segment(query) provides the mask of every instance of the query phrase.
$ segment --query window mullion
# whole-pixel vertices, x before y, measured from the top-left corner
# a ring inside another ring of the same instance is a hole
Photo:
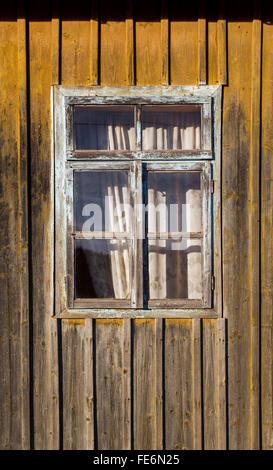
[[[136,105],[136,146],[137,151],[141,151],[142,149],[142,127],[141,118],[142,106],[140,105]]]
[[[138,161],[134,161],[132,164],[132,190],[133,222],[133,231],[132,248],[133,252],[132,287],[132,308],[143,308],[143,232],[142,202],[143,199],[142,186],[142,162]]]

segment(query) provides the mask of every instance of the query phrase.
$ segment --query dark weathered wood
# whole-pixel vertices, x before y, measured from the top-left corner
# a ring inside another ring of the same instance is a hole
[[[262,436],[261,440],[263,449],[273,449],[273,376],[273,263],[273,241],[272,237],[273,229],[273,213],[272,209],[273,203],[273,151],[272,147],[273,137],[273,108],[271,104],[273,100],[273,90],[272,83],[269,77],[271,77],[273,64],[273,51],[272,47],[273,35],[273,30],[272,25],[268,23],[263,23],[263,39],[262,98],[261,146],[261,393],[261,408]],[[263,14],[267,17],[267,10]]]
[[[130,326],[130,320],[96,320],[96,383],[97,433],[98,449],[128,449],[130,446],[130,428],[131,424],[130,409]]]
[[[31,161],[31,215],[33,314],[33,383],[34,415],[34,444],[36,449],[59,449],[59,444],[58,362],[57,349],[57,323],[52,319],[54,302],[53,277],[54,257],[54,228],[53,219],[54,215],[53,158],[51,150],[51,113],[50,88],[52,81],[52,69],[51,65],[52,55],[51,45],[52,31],[50,4],[43,11],[49,20],[38,22],[32,19],[29,23],[29,71],[30,93],[30,114],[31,126],[30,133],[31,147],[30,151]],[[31,3],[29,13],[34,19],[37,14],[34,3]],[[46,67],[40,66],[47,63]]]
[[[249,225],[250,221],[249,186],[250,117],[251,111],[251,99],[249,91],[251,87],[251,76],[249,72],[251,61],[251,44],[252,22],[229,22],[228,34],[229,48],[229,87],[224,89],[223,113],[223,188],[222,192],[223,200],[223,309],[224,315],[228,320],[228,375],[229,445],[230,449],[251,449],[251,413],[250,405],[252,392],[250,379],[251,375],[251,359],[250,354],[251,326],[249,282]]]
[[[28,221],[27,198],[28,185],[27,178],[27,97],[26,24],[23,7],[20,1],[18,12],[10,5],[8,12],[8,21],[1,21],[0,32],[0,54],[1,58],[0,77],[1,84],[0,97],[1,101],[0,122],[1,155],[0,166],[1,180],[0,203],[1,218],[0,265],[1,306],[0,313],[0,379],[1,395],[0,418],[1,425],[0,442],[0,449],[28,449],[30,445],[29,396],[29,323],[28,308],[29,304],[28,293]]]
[[[256,179],[260,172],[260,163],[261,101],[261,57],[262,35],[262,23],[260,19],[254,19],[252,25],[252,63],[251,104],[251,131],[250,154],[250,226],[249,230],[250,236],[249,276],[250,302],[250,314],[251,336],[250,348],[251,376],[251,401],[250,405],[251,411],[251,449],[258,449],[260,446],[260,411],[259,406],[260,386],[259,382],[260,378],[260,363],[259,359],[260,349],[260,300],[259,296],[260,290],[260,191],[260,179]]]
[[[63,382],[62,386],[63,392],[63,446],[64,450],[88,450],[94,448],[94,417],[93,374],[93,345],[92,320],[62,320],[62,344]]]
[[[134,344],[133,348],[134,354],[134,374],[133,378],[134,404],[134,449],[156,449],[158,444],[158,431],[161,435],[160,423],[157,423],[157,383],[156,379],[157,373],[156,366],[157,362],[156,353],[156,329],[154,320],[134,320]]]
[[[227,446],[226,437],[226,396],[225,343],[225,319],[213,320],[203,319],[203,395],[204,399],[203,404],[204,432],[204,446],[205,450],[225,450]]]
[[[201,421],[201,373],[200,324],[193,323],[193,320],[166,320],[165,335],[165,416],[166,427],[165,429],[166,443],[166,449],[201,449],[201,434],[202,430]]]

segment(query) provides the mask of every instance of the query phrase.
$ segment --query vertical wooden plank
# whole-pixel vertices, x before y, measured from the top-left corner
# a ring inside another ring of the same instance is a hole
[[[251,449],[258,449],[260,444],[259,419],[259,358],[260,351],[259,340],[260,342],[259,334],[260,300],[259,296],[260,288],[260,227],[260,181],[257,177],[260,173],[260,139],[261,91],[261,53],[262,37],[261,20],[258,18],[260,13],[254,11],[255,17],[252,28],[252,76],[251,99],[251,130],[250,153],[250,177],[249,181],[250,205],[250,225],[249,229],[250,237],[250,255],[249,272],[251,339],[250,344],[251,378],[250,377],[251,399],[250,405],[251,417]]]
[[[155,355],[156,355],[156,403],[156,443],[155,450],[163,450],[163,357],[162,353],[163,343],[163,319],[156,319],[155,322],[156,349]]]
[[[18,29],[18,105],[19,111],[18,116],[19,120],[18,125],[19,130],[18,141],[18,183],[19,187],[18,196],[19,202],[18,233],[19,237],[18,244],[18,252],[21,262],[20,270],[21,274],[20,279],[20,285],[21,317],[20,322],[21,330],[20,334],[21,338],[21,378],[22,382],[21,389],[21,407],[22,449],[28,449],[30,445],[30,403],[29,391],[30,385],[29,362],[29,282],[28,259],[28,126],[27,103],[28,96],[27,87],[27,45],[26,14],[24,4],[19,1],[18,8],[18,17],[17,21]]]
[[[51,59],[52,81],[52,85],[59,84],[60,82],[60,72],[59,68],[60,58],[60,28],[59,5],[59,0],[54,0],[52,7],[52,22],[51,20],[52,28],[52,34],[51,41],[52,45],[51,50]]]
[[[53,276],[54,260],[54,206],[53,163],[51,135],[51,111],[50,90],[52,79],[52,69],[51,65],[52,55],[52,38],[51,9],[49,4],[42,9],[33,2],[29,3],[29,62],[30,98],[30,116],[31,126],[30,130],[31,148],[31,216],[32,250],[33,316],[33,332],[34,422],[34,444],[36,449],[59,449],[58,359],[57,342],[57,322],[52,320],[54,300]],[[36,20],[43,14],[46,19],[42,21]]]
[[[0,417],[0,449],[28,449],[30,445],[29,404],[29,325],[28,308],[29,304],[28,291],[28,226],[27,193],[28,189],[27,174],[27,102],[26,51],[26,25],[24,5],[20,2],[17,12],[15,2],[3,6],[0,24],[0,56],[1,60],[0,75],[1,86],[0,95],[1,106],[0,113],[0,123],[1,154],[0,163],[1,184],[0,195],[0,208],[2,222],[0,232],[0,286],[1,296],[0,319],[0,382],[1,394]]]
[[[169,30],[168,7],[168,0],[161,0],[161,85],[169,85]]]
[[[222,159],[222,210],[223,232],[222,250],[223,256],[223,314],[228,320],[228,379],[229,443],[230,449],[250,449],[250,437],[251,417],[249,405],[251,398],[250,379],[251,371],[250,354],[251,328],[249,280],[249,216],[250,212],[249,197],[249,163],[250,140],[251,92],[251,74],[249,73],[252,55],[251,43],[252,21],[237,22],[231,13],[235,7],[235,0],[228,4],[230,8],[228,34],[229,87],[224,88],[223,110]],[[244,2],[240,6],[240,10],[243,15],[248,2]]]
[[[93,373],[92,320],[62,320],[62,341],[63,363],[63,445],[65,450],[89,450],[94,448],[94,431],[93,386]]]
[[[160,46],[161,42],[161,21],[160,3],[152,0],[148,3],[143,0],[140,0],[135,3],[135,27],[136,49],[136,85],[160,85],[162,77],[161,74],[161,50]]]
[[[201,434],[202,430],[201,421],[201,363],[200,332],[200,321],[184,320],[165,320],[166,324],[165,331],[165,393],[166,449],[196,449],[201,448]]]
[[[198,84],[201,85],[207,84],[207,31],[206,8],[205,10],[206,5],[205,0],[199,0],[199,6],[198,29]]]
[[[126,40],[126,27],[124,6],[119,3],[114,3],[110,0],[101,0],[100,3],[100,81],[101,85],[117,86],[118,85],[126,85],[127,77],[126,60],[127,62],[126,50],[125,46]]]
[[[192,386],[193,414],[193,442],[192,449],[197,450],[202,450],[202,421],[201,398],[202,394],[201,389],[201,319],[193,319],[192,322],[192,375],[193,384]]]
[[[225,0],[220,0],[219,5],[219,17],[217,23],[217,39],[218,61],[217,60],[218,67],[218,82],[221,84],[226,85],[228,80],[227,73],[227,28],[226,21],[225,4]]]
[[[198,3],[173,1],[169,3],[170,35],[170,85],[198,85]]]
[[[126,85],[135,85],[135,56],[134,52],[135,48],[134,41],[134,29],[133,6],[133,0],[127,0],[126,5],[126,18],[125,22],[126,34],[126,39],[125,44],[126,50],[125,55],[126,53]]]
[[[209,2],[207,5],[207,74],[208,84],[218,84],[218,55],[217,34],[218,10],[217,12],[213,3]]]
[[[263,7],[263,33],[262,54],[263,59],[262,68],[262,112],[261,135],[261,413],[262,435],[261,437],[262,449],[269,450],[273,450],[273,335],[273,240],[272,236],[273,230],[273,153],[272,145],[273,139],[273,88],[271,79],[272,75],[273,59],[273,28],[271,23],[267,20],[272,17],[272,5],[268,4]]]
[[[131,319],[123,319],[123,363],[124,367],[123,386],[124,420],[123,427],[124,425],[123,444],[123,450],[131,450]]]
[[[204,374],[203,381],[204,411],[203,409],[204,421],[204,448],[207,450],[222,450],[226,449],[226,388],[225,383],[226,379],[225,362],[225,319],[213,320],[204,319],[203,322],[203,370]]]
[[[91,5],[90,31],[90,85],[98,85],[99,83],[99,30],[98,7],[98,0],[92,0]]]
[[[155,449],[157,445],[157,438],[156,423],[157,419],[156,400],[156,349],[155,320],[134,320],[134,356],[133,360],[134,366],[134,376],[133,380],[134,398],[134,449]]]
[[[62,84],[65,85],[89,85],[93,76],[90,69],[92,62],[91,57],[93,53],[93,44],[95,49],[96,43],[93,43],[93,37],[90,39],[90,4],[84,0],[78,0],[76,10],[74,2],[66,2],[62,10],[62,32],[61,43],[62,47],[61,56]]]
[[[105,450],[130,449],[130,428],[131,424],[130,411],[130,320],[96,320],[96,374],[97,418],[98,448]]]

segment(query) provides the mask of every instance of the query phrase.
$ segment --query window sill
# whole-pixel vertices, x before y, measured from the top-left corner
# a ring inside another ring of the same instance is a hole
[[[117,319],[130,318],[135,319],[140,318],[149,319],[158,318],[191,319],[202,318],[213,319],[221,317],[215,310],[211,309],[162,309],[148,309],[146,310],[138,309],[68,309],[52,317],[55,319],[82,319],[87,318],[110,319]]]

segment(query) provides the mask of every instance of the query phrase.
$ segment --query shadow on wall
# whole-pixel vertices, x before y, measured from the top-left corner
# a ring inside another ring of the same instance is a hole
[[[41,3],[34,0],[29,0],[25,2],[26,14],[30,20],[43,21],[50,20],[54,15],[61,16],[63,20],[76,21],[89,19],[92,14],[92,1],[88,0],[78,0],[75,7],[75,2],[71,0],[65,1],[60,0]],[[117,0],[114,2],[111,0],[98,0],[98,15],[102,23],[109,21],[119,21],[133,15],[129,12],[127,0]],[[178,0],[169,0],[168,3],[169,16],[170,20],[197,21],[199,14],[198,0],[194,0],[190,2],[182,2]],[[136,21],[156,22],[160,20],[161,14],[161,6],[159,0],[142,0],[132,1],[133,7],[133,14]],[[251,21],[254,17],[259,16],[259,12],[253,13],[254,8],[249,0],[244,0],[240,2],[233,0],[229,0],[225,14],[220,16],[227,16],[230,21]],[[15,20],[19,17],[24,16],[23,9],[18,8],[19,1],[15,0],[3,3],[0,8],[2,21]],[[219,6],[221,2],[208,0],[206,3],[205,17],[210,21],[214,21],[218,18]],[[269,2],[264,2],[263,7],[263,20],[268,24],[273,24],[273,4]]]

